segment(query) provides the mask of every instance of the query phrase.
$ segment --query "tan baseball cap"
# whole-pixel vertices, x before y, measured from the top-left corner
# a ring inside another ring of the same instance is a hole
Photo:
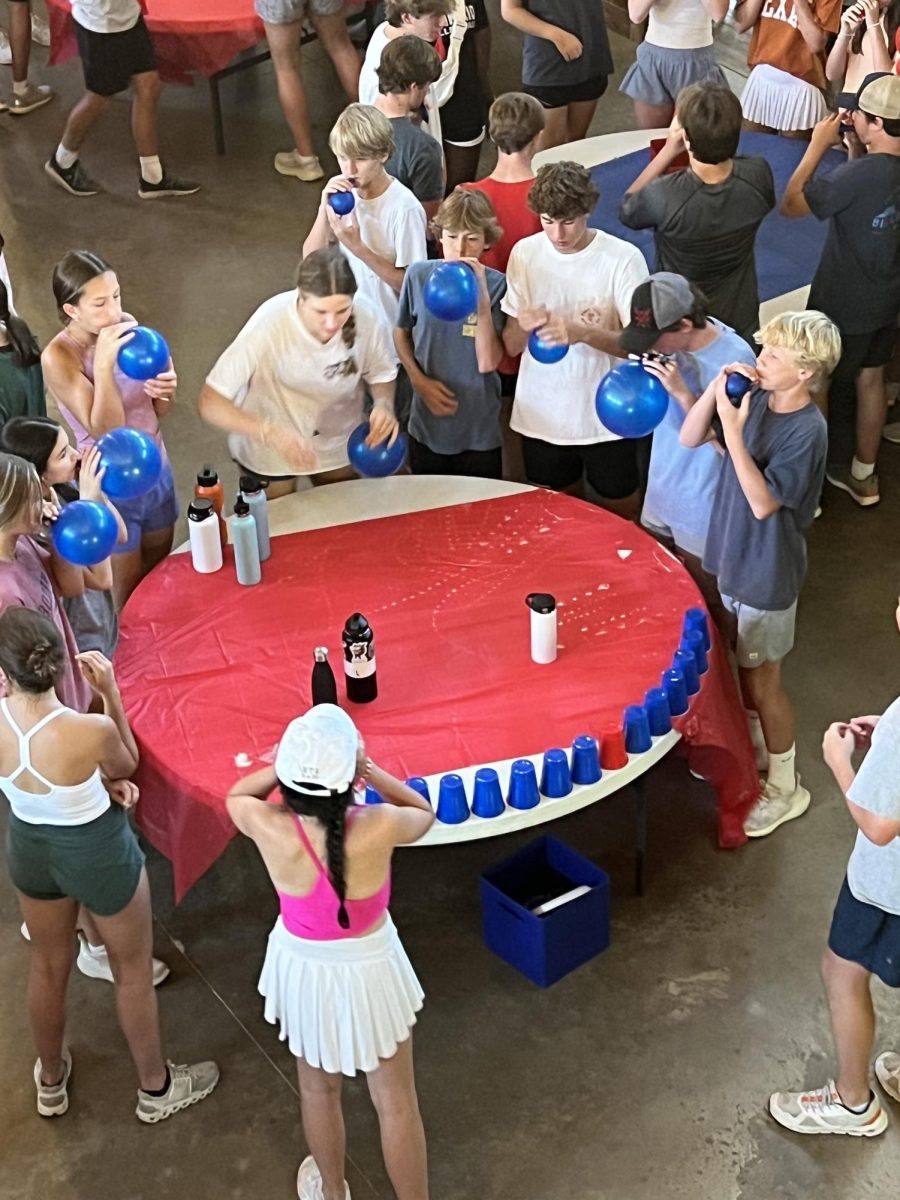
[[[867,75],[851,103],[841,106],[851,110],[860,110],[870,116],[890,120],[900,120],[900,76],[889,73],[872,73]]]

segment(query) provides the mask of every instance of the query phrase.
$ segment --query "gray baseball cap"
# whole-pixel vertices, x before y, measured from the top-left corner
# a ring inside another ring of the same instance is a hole
[[[631,301],[631,320],[620,336],[620,346],[628,353],[641,354],[651,350],[663,331],[691,313],[695,303],[694,294],[687,279],[680,275],[668,272],[658,272],[651,275],[634,290]]]

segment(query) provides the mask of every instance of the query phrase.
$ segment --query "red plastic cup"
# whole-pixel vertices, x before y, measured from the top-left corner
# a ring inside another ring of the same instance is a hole
[[[616,770],[625,767],[628,762],[628,757],[625,747],[625,737],[623,727],[618,724],[611,724],[604,727],[601,732],[600,762],[603,770]]]

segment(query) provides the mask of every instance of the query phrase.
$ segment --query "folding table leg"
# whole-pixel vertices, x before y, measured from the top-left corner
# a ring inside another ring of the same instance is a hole
[[[216,153],[220,156],[225,155],[225,146],[223,122],[219,89],[220,73],[215,73],[209,77],[209,85]]]
[[[635,811],[635,893],[642,897],[645,893],[645,864],[648,840],[646,777],[641,775],[634,781]]]

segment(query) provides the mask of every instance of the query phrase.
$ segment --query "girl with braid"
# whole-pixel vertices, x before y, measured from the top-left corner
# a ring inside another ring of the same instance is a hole
[[[351,718],[335,705],[319,704],[287,726],[273,765],[238,780],[227,797],[228,811],[239,830],[255,842],[279,897],[280,913],[271,932],[259,985],[268,1022],[277,1023],[297,1062],[304,1132],[310,1153],[300,1166],[297,1184],[299,1200],[347,1200],[350,1194],[344,1179],[345,1138],[341,1102],[342,1077],[364,1071],[379,1121],[386,1168],[398,1200],[428,1200],[425,1138],[414,1084],[411,1031],[424,996],[388,911],[392,850],[420,839],[435,820],[431,806],[419,794],[371,762]],[[354,784],[361,779],[372,784],[385,803],[366,806],[355,802]],[[277,786],[281,803],[268,799]]]
[[[270,479],[269,500],[291,493],[299,476],[308,476],[314,485],[355,478],[347,456],[347,437],[363,419],[365,390],[373,397],[368,445],[394,440],[399,429],[394,414],[394,392],[398,368],[387,321],[372,303],[357,293],[357,283],[350,265],[338,246],[312,252],[299,264],[295,290],[274,296],[259,307],[209,373],[199,400],[200,415],[209,423],[228,432],[230,450],[242,473]]]

